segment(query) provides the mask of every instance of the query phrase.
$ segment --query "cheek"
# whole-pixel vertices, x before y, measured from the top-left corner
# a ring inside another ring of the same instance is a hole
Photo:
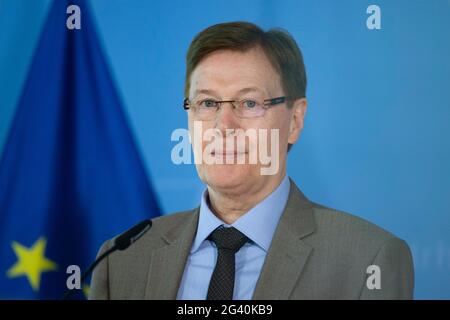
[[[205,142],[203,141],[204,139],[204,134],[207,130],[212,128],[212,125],[208,122],[195,120],[195,121],[190,117],[189,116],[188,123],[188,128],[191,141],[192,144],[196,146],[198,144],[202,145],[202,149],[204,146]]]
[[[290,110],[289,110],[285,108],[283,111],[282,115],[278,118],[277,124],[279,127],[280,139],[280,143],[282,142],[287,144],[288,138],[290,133],[291,119],[292,114],[291,114]]]
[[[261,141],[258,143],[265,143],[271,146],[278,144],[280,150],[283,144],[287,144],[290,128],[289,114],[284,112],[278,113],[270,118],[267,119],[264,124],[264,125],[260,127],[265,129],[267,138],[266,141]]]

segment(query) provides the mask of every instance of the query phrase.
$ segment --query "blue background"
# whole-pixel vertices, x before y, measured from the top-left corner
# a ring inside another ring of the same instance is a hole
[[[288,173],[310,199],[321,204],[349,212],[374,222],[407,241],[413,251],[416,273],[415,298],[450,298],[450,36],[450,1],[330,1],[150,1],[90,0],[102,45],[124,106],[131,129],[164,212],[168,213],[197,206],[204,186],[198,179],[194,165],[175,165],[170,161],[171,150],[176,143],[169,140],[174,129],[187,127],[186,115],[182,109],[186,50],[194,35],[211,24],[236,20],[249,20],[265,28],[280,27],[287,29],[297,40],[303,52],[309,82],[307,92],[309,104],[305,126],[300,142],[291,150],[288,162]],[[0,153],[4,144],[49,5],[51,0],[0,0]],[[366,26],[366,9],[372,3],[381,7],[381,30],[369,30]]]

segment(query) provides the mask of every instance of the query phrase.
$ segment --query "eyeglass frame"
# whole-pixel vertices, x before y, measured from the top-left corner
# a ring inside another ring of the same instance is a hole
[[[286,102],[286,101],[295,99],[294,97],[284,96],[274,98],[270,98],[263,100],[263,106],[265,110],[268,110],[269,108]],[[248,100],[252,100],[250,99],[243,99],[241,100],[225,100],[213,101],[218,105],[216,111],[217,112],[223,103],[230,103],[232,104],[234,108],[236,108],[234,103]],[[184,110],[189,110],[192,108],[188,105],[190,104],[189,98],[185,98],[183,102],[183,106]]]

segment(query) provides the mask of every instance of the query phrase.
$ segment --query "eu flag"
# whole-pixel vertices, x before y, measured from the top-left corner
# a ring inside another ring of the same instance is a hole
[[[159,214],[156,197],[151,187],[122,110],[121,104],[96,35],[95,27],[86,2],[79,0],[64,1],[55,0],[50,10],[39,41],[0,162],[0,299],[60,298],[66,289],[66,266],[77,265],[83,270],[92,262],[102,242],[125,230],[142,220]],[[68,15],[67,8],[71,5],[77,5],[80,10],[80,29],[69,29],[67,23]],[[77,298],[83,298],[80,290]]]

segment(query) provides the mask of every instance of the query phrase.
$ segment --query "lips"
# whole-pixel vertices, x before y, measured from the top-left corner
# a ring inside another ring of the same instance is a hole
[[[217,150],[219,151],[214,151],[210,153],[213,155],[224,156],[241,155],[247,154],[249,152],[243,152],[231,151],[227,151]]]

